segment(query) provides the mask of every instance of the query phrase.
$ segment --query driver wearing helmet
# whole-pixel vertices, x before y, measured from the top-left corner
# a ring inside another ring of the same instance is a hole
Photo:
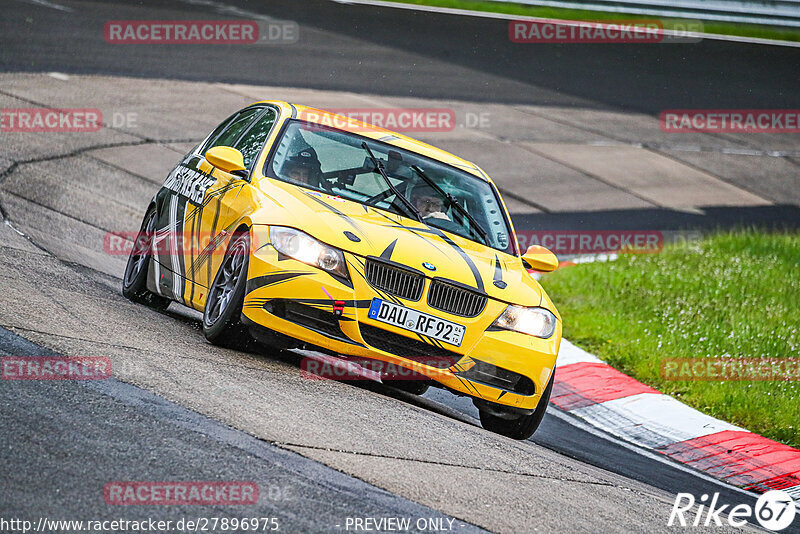
[[[321,175],[321,166],[315,150],[311,146],[303,149],[294,155],[288,157],[283,164],[281,174],[293,182],[315,186],[319,186]]]
[[[418,184],[411,192],[411,202],[420,213],[424,219],[432,218],[437,219],[442,219],[447,221],[451,220],[445,212],[444,201],[441,194],[437,193],[433,188],[426,184]]]

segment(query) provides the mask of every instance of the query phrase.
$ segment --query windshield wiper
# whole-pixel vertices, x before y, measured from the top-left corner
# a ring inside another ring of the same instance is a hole
[[[453,207],[464,217],[470,222],[470,229],[480,237],[485,245],[488,245],[488,237],[486,231],[482,228],[471,214],[462,206],[458,202],[452,195],[439,187],[432,179],[428,177],[422,169],[416,165],[410,166],[425,182],[445,199],[449,205]]]
[[[366,142],[362,142],[362,148],[364,148],[381,176],[383,177],[389,188],[396,198],[400,199],[403,203],[415,217],[419,222],[423,222],[423,217],[417,208],[404,196],[397,189],[392,183],[385,171],[382,163],[376,158]]]

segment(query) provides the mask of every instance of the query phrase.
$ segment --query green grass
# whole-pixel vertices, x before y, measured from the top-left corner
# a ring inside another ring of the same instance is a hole
[[[794,447],[800,447],[800,381],[674,381],[661,379],[660,367],[663,358],[755,357],[798,358],[800,351],[800,233],[767,233],[751,230],[715,234],[688,246],[668,246],[659,254],[627,254],[612,262],[580,264],[548,274],[542,282],[563,317],[565,337],[620,370],[708,414]]]
[[[403,3],[481,11],[514,15],[572,20],[610,20],[651,19],[658,18],[664,22],[665,27],[669,27],[668,23],[679,19],[662,18],[650,15],[642,15],[558,8],[481,0],[387,0]],[[704,32],[718,34],[760,38],[777,40],[800,41],[800,30],[764,25],[703,21]]]

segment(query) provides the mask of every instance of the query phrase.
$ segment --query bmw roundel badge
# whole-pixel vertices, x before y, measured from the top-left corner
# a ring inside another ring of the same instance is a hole
[[[428,262],[424,262],[423,261],[422,266],[431,271],[435,271],[436,269],[436,267],[432,264]]]

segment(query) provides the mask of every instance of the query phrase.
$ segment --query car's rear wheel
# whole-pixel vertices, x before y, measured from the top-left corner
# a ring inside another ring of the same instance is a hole
[[[538,428],[544,416],[548,406],[553,386],[555,372],[553,372],[536,409],[529,415],[515,416],[507,415],[511,418],[502,417],[483,409],[479,410],[481,423],[484,429],[518,440],[522,440],[527,439],[533,435]]]
[[[152,252],[152,242],[157,221],[157,213],[155,207],[151,207],[146,213],[130,254],[128,260],[124,274],[122,292],[125,297],[134,302],[144,304],[153,308],[162,310],[167,308],[170,303],[170,299],[154,294],[148,290],[146,284],[150,259]]]
[[[232,348],[242,348],[250,344],[253,340],[249,333],[247,327],[241,323],[242,308],[245,292],[249,260],[250,239],[249,232],[236,232],[233,237],[220,267],[209,291],[204,310],[203,319],[203,331],[207,340],[216,345]]]

